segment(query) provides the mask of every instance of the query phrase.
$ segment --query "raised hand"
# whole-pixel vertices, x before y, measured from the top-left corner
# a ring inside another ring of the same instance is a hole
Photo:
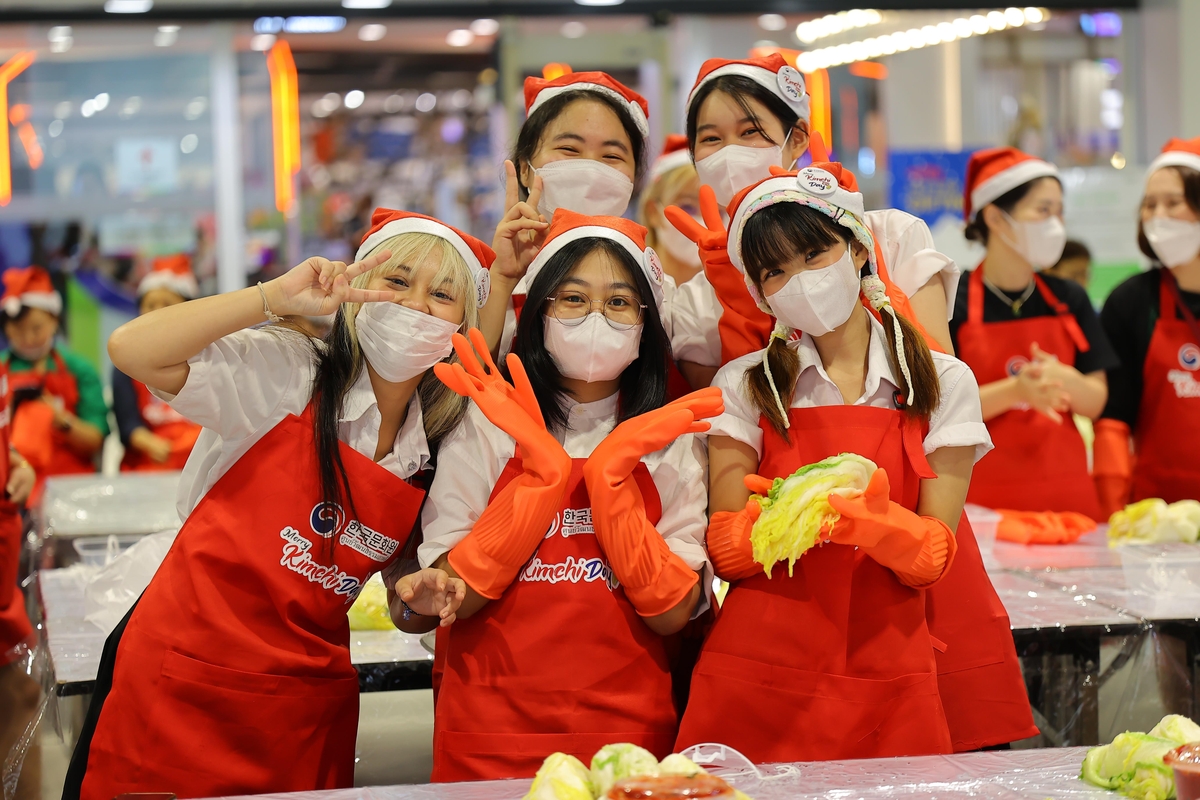
[[[496,230],[492,245],[497,257],[491,268],[493,281],[502,280],[515,285],[523,276],[541,248],[549,223],[537,210],[543,188],[542,177],[535,176],[526,201],[520,201],[516,169],[512,161],[505,161],[506,180],[505,203],[506,212]]]
[[[720,209],[713,189],[707,185],[702,185],[699,190],[699,203],[704,225],[700,225],[692,216],[678,206],[668,206],[664,211],[664,215],[673,226],[700,247],[702,260],[706,252],[718,251],[725,252],[727,245],[727,235],[724,223],[721,218]]]
[[[355,288],[350,285],[354,279],[386,262],[392,254],[384,249],[349,265],[319,257],[311,257],[278,278],[264,285],[271,311],[278,315],[324,316],[336,312],[342,303],[350,302],[361,303],[394,301],[396,293],[385,290],[371,290]]]
[[[512,385],[504,380],[491,356],[482,332],[477,329],[469,329],[470,341],[460,334],[454,334],[452,342],[462,364],[441,363],[435,366],[435,372],[440,380],[458,394],[473,399],[489,419],[507,431],[491,414],[504,414],[506,401],[516,403],[533,424],[545,430],[545,423],[527,374],[518,356],[510,353],[506,361],[512,378]]]

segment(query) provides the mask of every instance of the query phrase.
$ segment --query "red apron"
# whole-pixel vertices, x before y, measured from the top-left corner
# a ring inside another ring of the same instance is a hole
[[[172,442],[171,453],[166,462],[158,463],[142,452],[132,447],[127,447],[121,465],[121,471],[175,471],[182,470],[203,427],[188,420],[168,404],[153,395],[145,384],[132,380],[139,410],[146,428],[152,433]]]
[[[733,584],[702,652],[675,748],[714,741],[732,746],[757,763],[944,754],[953,750],[939,694],[933,640],[926,625],[925,592],[902,585],[894,574],[857,548],[827,543],[804,554],[790,579],[785,566],[776,565],[772,580],[761,574]],[[922,450],[921,432],[896,410],[861,406],[828,406],[790,410],[790,446],[764,421],[763,455],[758,472],[766,477],[785,477],[804,465],[847,451],[872,459],[889,474],[892,500],[915,510],[922,477],[933,477]]]
[[[1096,490],[1088,469],[1086,446],[1069,412],[1059,424],[1035,410],[1014,408],[986,422],[995,449],[975,465],[967,500],[986,507],[1030,511],[1075,511],[1094,519],[1102,519]],[[1015,376],[1020,367],[1027,363],[1033,342],[1068,366],[1074,366],[1076,353],[1089,350],[1089,345],[1067,305],[1060,303],[1040,277],[1034,274],[1037,289],[1056,314],[1001,322],[983,323],[984,286],[981,266],[971,274],[968,287],[968,317],[958,331],[958,357],[970,366],[981,386]]]
[[[1143,390],[1138,418],[1134,433],[1137,462],[1133,477],[1133,501],[1158,497],[1170,502],[1186,499],[1200,499],[1200,467],[1197,463],[1197,445],[1200,441],[1200,342],[1200,325],[1180,297],[1177,282],[1169,269],[1162,269],[1160,283],[1160,314],[1154,329],[1143,370]],[[1177,318],[1176,309],[1182,314],[1183,319]]]
[[[589,499],[582,471],[586,459],[575,459],[563,507],[532,559],[499,600],[493,601],[469,619],[459,620],[437,645],[446,652],[435,712],[433,782],[481,780],[533,776],[547,755],[559,751],[574,755],[586,764],[603,745],[627,741],[644,747],[660,758],[670,753],[678,725],[664,640],[646,625],[617,583],[593,532]],[[662,514],[658,492],[644,464],[639,464],[633,474],[645,501],[647,518],[655,524]],[[523,471],[519,457],[510,459],[493,492],[493,497]]]
[[[115,651],[111,685],[91,734],[80,796],[88,800],[108,800],[125,792],[170,792],[184,798],[341,788],[352,786],[358,711],[358,679],[350,661],[347,611],[366,580],[400,554],[417,517],[423,494],[343,443],[340,447],[356,507],[351,513],[322,504],[309,410],[301,417],[290,415],[259,441],[209,490],[188,518],[161,567],[131,613]]]
[[[5,499],[0,499],[0,668],[19,657],[19,646],[30,641],[32,634],[32,627],[27,614],[24,594],[17,585],[22,544],[22,522],[18,507]],[[0,361],[0,498],[3,498],[10,474],[9,449],[10,392],[7,364]]]

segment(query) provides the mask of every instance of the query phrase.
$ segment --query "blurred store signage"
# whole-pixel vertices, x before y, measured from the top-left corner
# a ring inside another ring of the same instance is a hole
[[[332,33],[340,31],[346,26],[346,18],[341,16],[302,16],[276,17],[260,17],[255,20],[253,28],[256,34],[277,34],[281,33],[298,34],[309,34]]]
[[[945,215],[961,220],[966,167],[971,152],[919,151],[893,151],[889,154],[890,178],[889,205],[920,217],[932,228]]]
[[[163,193],[175,190],[178,182],[178,164],[179,144],[172,138],[131,138],[119,138],[115,145],[115,161],[118,192],[128,194]]]

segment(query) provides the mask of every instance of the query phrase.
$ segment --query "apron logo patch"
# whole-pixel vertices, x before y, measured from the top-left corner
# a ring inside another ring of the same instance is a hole
[[[399,542],[372,529],[353,519],[347,521],[347,516],[341,506],[335,503],[317,503],[310,512],[310,526],[315,533],[327,539],[339,533],[338,542],[374,560],[381,562],[388,560],[398,549]]]
[[[1178,353],[1178,360],[1181,367],[1186,370],[1194,372],[1200,368],[1200,347],[1192,343],[1187,343],[1182,346]]]
[[[346,516],[341,506],[335,503],[317,503],[310,513],[310,526],[313,532],[325,538],[330,538],[344,527],[346,520]]]
[[[1169,370],[1167,376],[1169,381],[1172,385],[1178,398],[1200,398],[1200,383],[1192,372],[1181,370]]]
[[[563,538],[569,538],[576,535],[595,535],[592,517],[592,509],[588,507],[579,509],[567,508],[560,511],[552,521],[544,538],[548,539],[561,532]]]
[[[311,557],[312,542],[290,525],[280,531],[280,536],[284,541],[280,565],[327,590],[333,591],[335,595],[345,596],[347,604],[351,602],[359,595],[363,585],[362,581],[337,567],[319,564]]]
[[[611,592],[619,585],[610,566],[601,558],[576,559],[572,556],[568,556],[565,562],[546,564],[536,555],[525,568],[519,577],[520,581],[535,582],[544,582],[555,584],[562,582],[581,583],[591,583],[602,579]]]
[[[1016,377],[1030,362],[1026,357],[1018,355],[1012,357],[1006,362],[1005,369],[1007,375],[1011,377]]]

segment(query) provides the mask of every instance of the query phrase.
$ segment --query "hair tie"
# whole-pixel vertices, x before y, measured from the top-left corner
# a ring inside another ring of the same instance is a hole
[[[762,364],[777,408],[781,415],[785,429],[790,429],[790,418],[782,401],[772,374],[769,362],[769,352],[775,338],[785,340],[785,347],[789,329],[781,322],[777,321],[768,341],[768,347],[763,351]]]
[[[882,280],[875,273],[861,279],[862,292],[872,307],[882,316],[882,312],[886,310],[891,316],[896,348],[896,355],[899,367],[906,384],[907,394],[911,397],[915,390],[905,352],[903,331],[898,315],[886,293],[886,287]]]

